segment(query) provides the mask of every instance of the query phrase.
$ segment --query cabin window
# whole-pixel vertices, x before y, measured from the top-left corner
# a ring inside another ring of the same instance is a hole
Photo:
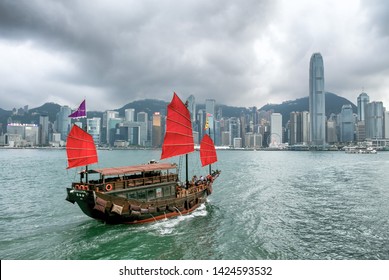
[[[127,196],[128,199],[137,199],[138,197],[136,192],[130,192],[132,193],[128,193]]]
[[[160,198],[163,197],[162,188],[156,188],[156,198]]]
[[[138,193],[138,199],[141,200],[146,200],[146,191],[138,191],[137,195]]]
[[[164,196],[167,197],[171,195],[170,186],[166,187],[164,187],[163,192]]]
[[[171,188],[171,194],[174,195],[175,195],[176,191],[176,187],[174,186],[169,187]]]
[[[149,191],[148,189],[147,196],[148,200],[150,200],[155,199],[155,195],[156,197],[155,192],[155,190],[154,189],[150,189]]]

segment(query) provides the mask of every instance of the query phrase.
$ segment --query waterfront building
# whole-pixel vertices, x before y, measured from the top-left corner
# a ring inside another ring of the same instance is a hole
[[[39,144],[43,146],[47,146],[49,143],[49,119],[48,115],[45,115],[41,114],[39,120]]]
[[[351,104],[347,104],[342,106],[340,116],[341,121],[340,124],[340,140],[342,143],[353,142],[354,140],[354,129],[355,125],[354,122],[354,118],[352,106]]]
[[[134,122],[135,120],[135,109],[131,108],[127,109],[125,109],[125,121],[130,122]]]
[[[146,122],[147,124],[148,120],[148,113],[141,111],[143,112],[138,112],[137,115],[137,121],[140,122]]]
[[[248,148],[258,149],[262,147],[262,135],[255,133],[251,132],[247,132],[245,135],[245,147]]]
[[[269,146],[270,144],[273,146],[278,146],[283,143],[283,136],[282,119],[282,115],[279,113],[272,113],[270,117],[270,138],[268,142]]]
[[[188,102],[188,109],[190,113],[191,117],[192,124],[194,122],[196,122],[196,106],[195,97],[192,95],[190,95],[187,100]]]
[[[25,140],[24,140],[20,134],[14,134],[6,133],[5,136],[4,142],[7,146],[12,147],[23,147],[27,146],[27,144]]]
[[[366,107],[366,106],[369,102],[369,96],[364,92],[363,92],[358,96],[357,101],[357,107],[358,121],[365,121]]]
[[[149,140],[150,140],[151,131],[151,127],[153,127],[149,124],[148,117],[148,113],[144,112],[138,112],[137,115],[137,121],[143,123],[145,123],[146,127],[146,140],[145,146],[150,146]]]
[[[214,136],[213,134],[214,139],[214,143],[216,146],[220,146],[221,144],[221,124],[220,120],[215,120],[214,123]]]
[[[15,144],[15,146],[37,146],[39,143],[39,126],[35,124],[26,124],[12,123],[7,125],[7,132],[8,136],[10,142],[11,135],[15,135],[13,140]],[[20,137],[16,136],[19,135]]]
[[[327,140],[326,138],[327,143],[332,144],[334,144],[338,142],[337,131],[337,124],[336,120],[330,119],[328,121],[327,119],[327,124],[326,128],[327,130],[326,134]]]
[[[307,144],[309,140],[309,112],[305,111],[303,112],[291,112],[290,117],[289,140],[289,144],[291,145],[302,144]]]
[[[61,140],[66,141],[67,136],[70,130],[71,124],[71,119],[68,117],[72,112],[71,108],[68,106],[62,106],[57,114],[56,119],[56,131],[61,134]]]
[[[204,118],[204,111],[200,109],[197,114],[197,130],[199,134],[199,137],[201,140],[204,134],[205,121]]]
[[[115,136],[115,141],[124,141],[131,145],[146,146],[147,140],[147,127],[145,122],[132,122],[124,121],[117,125],[117,132]]]
[[[385,111],[384,116],[384,135],[385,139],[389,139],[389,111]]]
[[[366,134],[365,121],[358,121],[356,127],[356,140],[357,142],[361,142],[365,141],[366,137]]]
[[[197,131],[193,130],[192,133],[194,141],[195,146],[196,145],[199,145],[200,143],[199,137],[199,133]]]
[[[242,148],[242,138],[238,137],[240,138],[233,138],[233,148],[237,149]]]
[[[123,122],[123,119],[121,118],[110,118],[108,119],[107,130],[107,134],[109,137],[109,138],[107,143],[111,146],[113,146],[117,136],[120,133],[118,129],[118,125]]]
[[[103,115],[102,130],[103,131],[105,135],[102,135],[101,139],[105,139],[105,141],[108,145],[110,142],[110,138],[111,138],[110,134],[110,130],[111,128],[109,127],[110,119],[115,119],[119,118],[119,112],[115,111],[113,111],[107,110],[109,111],[105,111]]]
[[[215,99],[206,99],[205,104],[206,118],[206,122],[208,122],[208,127],[207,132],[212,139],[215,144],[215,130],[214,132],[215,126],[215,115],[216,117],[215,110],[215,103],[216,103]]]
[[[91,118],[87,119],[87,131],[92,137],[96,145],[100,145],[101,141],[101,118],[100,118],[94,117],[96,118]]]
[[[309,78],[309,102],[310,124],[310,141],[312,145],[319,146],[324,146],[326,137],[325,134],[325,123],[326,119],[325,110],[325,98],[324,75],[324,68],[323,59],[320,53],[314,53],[311,57],[310,61]]]
[[[214,117],[215,113],[215,103],[216,103],[215,99],[206,99],[205,104],[206,108],[206,112],[213,115]]]
[[[228,131],[223,131],[221,134],[221,146],[230,146],[230,132]]]
[[[375,139],[383,139],[384,117],[384,109],[383,104],[380,100],[379,102],[371,102],[366,105],[366,111],[365,115],[366,117],[365,121],[366,133],[366,138],[374,140]]]
[[[155,112],[152,117],[152,146],[155,147],[161,147],[162,145],[162,116],[160,112]]]
[[[231,117],[229,120],[229,129],[230,135],[229,145],[232,146],[234,145],[234,138],[241,138],[240,131],[241,131],[240,126],[240,119],[235,117]]]

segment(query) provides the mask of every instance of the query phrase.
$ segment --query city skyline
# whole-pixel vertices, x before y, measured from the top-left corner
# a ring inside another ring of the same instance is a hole
[[[204,133],[210,134],[217,146],[228,146],[238,148],[285,148],[285,143],[292,145],[309,145],[318,146],[362,142],[367,140],[380,141],[381,145],[389,146],[389,112],[383,107],[383,103],[374,101],[365,103],[360,100],[369,100],[369,96],[363,92],[358,97],[358,113],[354,113],[351,104],[344,104],[339,113],[331,115],[325,119],[326,138],[317,145],[309,136],[310,113],[306,111],[292,111],[286,123],[283,127],[283,115],[272,110],[265,111],[254,108],[238,117],[224,117],[221,108],[216,109],[215,100],[211,99],[206,100],[205,108],[197,108],[195,96],[190,96],[188,104],[191,108],[194,143],[197,144]],[[8,123],[7,128],[7,133],[0,135],[0,145],[22,146],[63,146],[72,123],[85,127],[92,136],[96,144],[120,147],[136,146],[147,147],[160,147],[165,130],[165,114],[163,109],[154,113],[149,117],[145,111],[137,111],[133,108],[127,108],[120,115],[118,111],[107,110],[101,117],[94,117],[72,121],[70,117],[72,110],[67,106],[61,106],[54,123],[49,122],[47,115],[40,115],[38,124]],[[315,81],[323,82],[322,60],[319,59],[319,70],[314,67],[309,67],[316,73],[320,73],[319,77],[313,77]],[[324,89],[323,85],[319,85],[318,89]],[[214,128],[206,131],[206,127]]]

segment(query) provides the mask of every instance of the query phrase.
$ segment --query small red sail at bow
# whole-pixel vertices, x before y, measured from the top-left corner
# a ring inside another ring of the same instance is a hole
[[[209,135],[207,134],[205,134],[200,144],[200,157],[202,164],[202,166],[205,166],[213,163],[217,161],[217,156],[215,148],[213,141]]]
[[[92,136],[74,124],[69,134],[67,139],[66,148],[68,160],[68,169],[80,166],[84,166],[98,162],[97,152],[95,144],[93,140]]]
[[[167,110],[166,131],[164,141],[162,146],[162,150],[161,159],[167,158],[180,155],[187,154],[194,151],[194,143],[192,129],[192,125],[190,117],[190,113],[185,105],[178,96],[177,96],[175,92],[171,102],[168,106]]]

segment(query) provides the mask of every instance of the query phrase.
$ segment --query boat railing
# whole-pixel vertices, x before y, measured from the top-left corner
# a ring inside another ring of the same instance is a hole
[[[152,176],[144,177],[129,179],[125,179],[122,177],[111,178],[103,181],[101,180],[91,181],[88,183],[72,183],[72,188],[80,190],[88,190],[105,191],[125,189],[129,188],[149,185],[158,183],[171,182],[176,182],[178,179],[178,174],[165,174],[167,175]]]

